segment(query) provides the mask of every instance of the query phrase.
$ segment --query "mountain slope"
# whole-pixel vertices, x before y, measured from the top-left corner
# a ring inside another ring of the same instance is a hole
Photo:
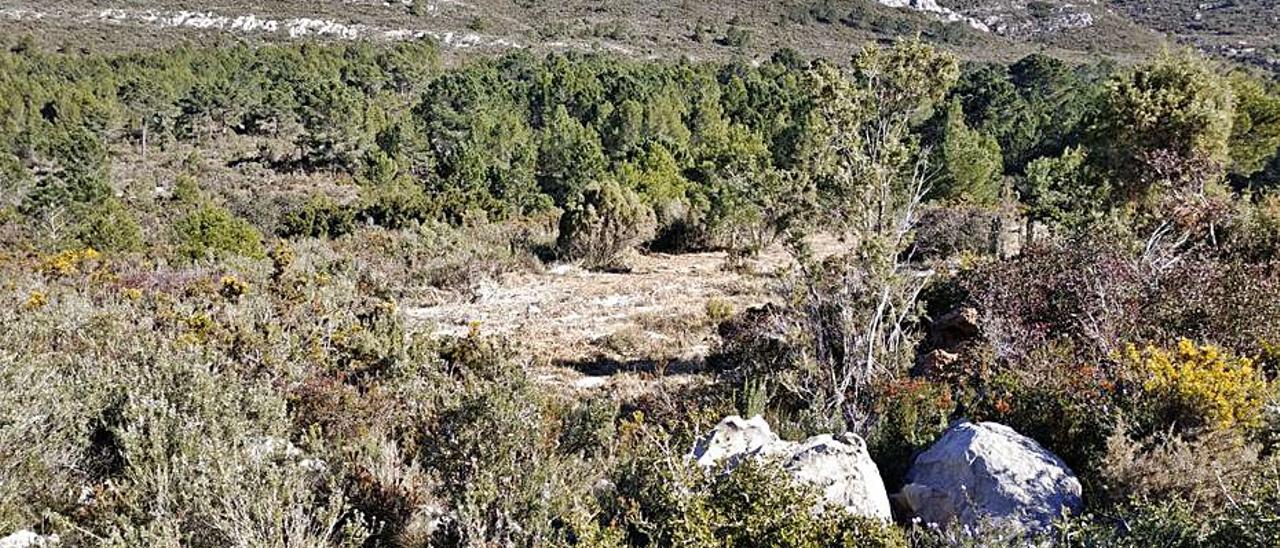
[[[919,34],[970,59],[1012,59],[1038,50],[1070,58],[1093,58],[1102,53],[1124,59],[1146,55],[1166,45],[1165,35],[1210,51],[1263,64],[1275,61],[1275,14],[1258,16],[1272,0],[1239,0],[1201,11],[1195,1],[1125,0],[820,0],[691,2],[687,0],[621,0],[605,3],[588,0],[430,0],[381,2],[377,0],[259,1],[126,0],[107,3],[99,0],[15,0],[0,6],[0,33],[13,45],[29,35],[38,46],[104,50],[143,48],[211,40],[257,42],[321,38],[335,40],[394,40],[431,36],[458,54],[529,48],[537,50],[605,50],[638,57],[683,56],[694,58],[761,57],[786,46],[808,54],[842,58],[863,42]],[[1224,29],[1237,32],[1248,45],[1234,44]]]

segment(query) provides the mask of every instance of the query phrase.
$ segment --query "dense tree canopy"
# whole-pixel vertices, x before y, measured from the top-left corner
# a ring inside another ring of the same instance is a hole
[[[1228,170],[1237,182],[1264,189],[1274,179],[1276,150],[1280,147],[1280,97],[1275,86],[1243,72],[1224,76],[1206,62],[1183,55],[1167,55],[1131,69],[1116,70],[1107,65],[1074,66],[1038,53],[1011,64],[959,64],[920,41],[907,41],[890,48],[869,47],[854,54],[847,69],[784,51],[762,64],[625,61],[603,55],[519,53],[441,69],[430,43],[277,46],[191,49],[114,56],[47,54],[32,50],[0,53],[0,170],[9,203],[33,218],[70,214],[88,227],[93,209],[114,193],[109,148],[124,145],[145,153],[187,142],[198,144],[231,132],[293,144],[264,152],[258,160],[274,170],[346,174],[360,184],[360,200],[337,203],[343,217],[393,225],[438,218],[458,221],[477,211],[493,219],[514,217],[572,204],[586,186],[608,180],[632,190],[658,218],[657,240],[678,248],[712,246],[780,231],[817,210],[843,221],[859,206],[843,201],[868,181],[913,169],[917,151],[932,150],[925,170],[935,175],[933,196],[991,205],[998,201],[1007,178],[1033,217],[1056,220],[1071,201],[1112,189],[1111,199],[1085,208],[1114,207],[1163,184],[1171,162]],[[875,159],[857,156],[874,149]]]

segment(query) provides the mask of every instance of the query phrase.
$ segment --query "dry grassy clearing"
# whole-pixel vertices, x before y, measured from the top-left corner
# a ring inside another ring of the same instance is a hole
[[[775,300],[774,285],[794,262],[782,245],[774,245],[742,269],[729,268],[725,252],[708,252],[673,255],[658,253],[634,256],[629,272],[593,272],[568,264],[556,264],[540,272],[524,271],[504,274],[464,291],[441,291],[429,302],[406,310],[409,319],[431,325],[438,336],[463,336],[472,331],[509,338],[533,360],[544,378],[581,387],[596,388],[632,374],[668,373],[676,377],[696,371],[716,340],[717,309],[739,311]],[[818,256],[830,255],[840,249],[840,243],[831,237],[813,237],[811,244]]]

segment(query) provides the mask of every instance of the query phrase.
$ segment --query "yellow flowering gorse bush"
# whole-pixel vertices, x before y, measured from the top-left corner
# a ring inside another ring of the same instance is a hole
[[[1144,383],[1144,390],[1151,394],[1174,399],[1208,424],[1220,428],[1257,425],[1268,389],[1267,382],[1250,358],[1234,357],[1211,345],[1198,345],[1188,339],[1181,339],[1173,352],[1152,346],[1141,349],[1129,344],[1125,358],[1148,376]]]
[[[92,248],[87,248],[76,250],[68,250],[43,258],[40,267],[41,271],[50,276],[69,276],[79,273],[82,267],[87,263],[98,260],[101,256],[99,252]]]

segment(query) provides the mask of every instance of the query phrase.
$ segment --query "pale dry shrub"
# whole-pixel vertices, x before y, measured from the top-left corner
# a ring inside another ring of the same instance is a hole
[[[374,284],[379,290],[391,295],[419,298],[426,288],[467,290],[484,280],[509,272],[542,268],[539,256],[554,243],[554,226],[546,218],[524,221],[488,222],[479,220],[463,228],[441,223],[428,223],[398,230],[363,228],[330,243],[318,240],[299,242],[298,247],[322,256],[323,263],[341,267]]]
[[[261,451],[260,440],[277,440],[285,448],[290,435],[285,400],[267,378],[243,378],[228,361],[135,325],[150,327],[129,305],[99,307],[66,293],[49,306],[26,314],[3,337],[5,386],[11,387],[0,399],[0,465],[10,471],[0,488],[0,513],[7,525],[29,527],[48,517],[67,541],[115,546],[351,546],[364,538],[360,517],[349,510],[340,491],[330,490],[328,468],[293,451]]]
[[[1099,474],[1110,498],[1120,501],[1133,499],[1162,500],[1176,497],[1202,510],[1216,509],[1233,502],[1233,495],[1259,475],[1262,464],[1259,457],[1259,447],[1245,439],[1239,431],[1225,430],[1210,431],[1192,439],[1173,434],[1146,440],[1134,440],[1123,423],[1107,439],[1105,456],[1101,461]]]

